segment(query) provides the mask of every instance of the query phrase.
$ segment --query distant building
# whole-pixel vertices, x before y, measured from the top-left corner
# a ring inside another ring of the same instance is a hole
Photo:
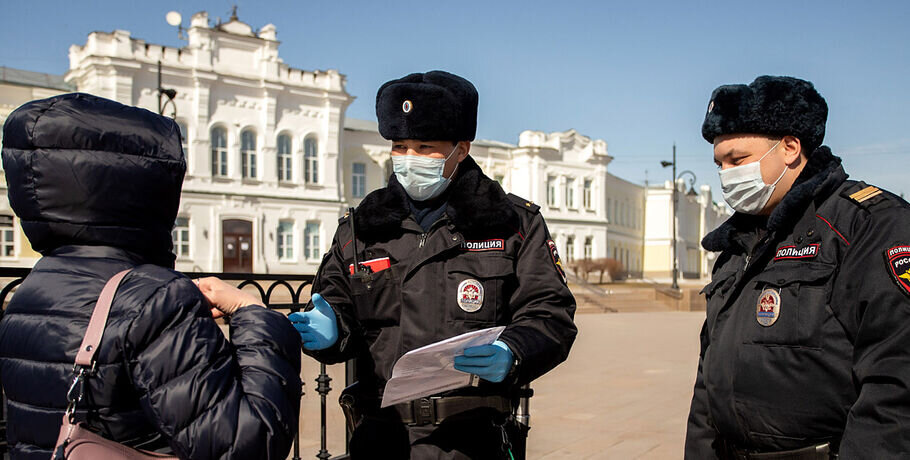
[[[680,278],[698,279],[710,277],[715,255],[706,251],[701,246],[701,241],[705,235],[722,223],[730,214],[727,207],[713,202],[710,187],[703,184],[698,191],[687,190],[683,182],[677,181],[678,197],[677,242],[678,263]],[[668,181],[662,186],[647,188],[647,213],[644,240],[645,267],[644,276],[648,278],[666,279],[672,276],[673,262],[672,226],[673,222],[672,191],[672,183]]]
[[[192,16],[186,48],[161,47],[130,36],[129,31],[92,32],[84,45],[70,47],[70,70],[65,79],[82,91],[158,111],[157,73],[160,62],[163,87],[176,90],[176,119],[184,135],[188,168],[174,234],[178,269],[188,271],[217,271],[314,273],[327,249],[345,203],[343,179],[340,173],[341,133],[345,111],[353,99],[345,90],[345,77],[334,70],[308,71],[290,67],[279,59],[275,27],[267,24],[257,32],[233,16],[229,22],[212,26],[205,11]]]
[[[157,111],[159,67],[163,88],[176,90],[176,98],[164,106],[163,113],[176,119],[183,135],[188,168],[173,236],[179,271],[237,271],[267,273],[315,273],[336,229],[338,219],[348,207],[355,206],[371,191],[385,186],[391,173],[390,142],[379,136],[377,122],[345,118],[345,111],[354,98],[345,91],[345,77],[335,70],[309,71],[290,67],[279,58],[275,27],[268,24],[257,31],[234,16],[228,22],[211,25],[206,12],[193,14],[187,34],[187,45],[181,49],[150,44],[122,30],[89,33],[85,45],[70,47],[70,70],[64,77],[0,68],[0,121],[23,102],[77,90]],[[504,189],[539,205],[564,262],[608,257],[620,260],[631,278],[668,276],[671,266],[669,188],[646,188],[608,173],[607,143],[570,130],[561,132],[523,131],[515,144],[492,140],[473,141],[470,153],[488,176],[501,183]],[[686,276],[705,276],[713,259],[698,246],[701,236],[720,222],[724,209],[712,204],[709,190],[704,185],[699,195],[680,197],[680,268]],[[31,266],[38,256],[28,245],[5,199],[0,202],[0,265]]]
[[[613,158],[608,155],[606,141],[594,140],[573,130],[563,132],[545,133],[538,131],[525,131],[520,134],[518,145],[511,150],[511,163],[505,189],[539,204],[552,236],[564,260],[570,264],[577,259],[605,257],[607,245],[607,220],[605,202],[607,166]]]
[[[646,191],[645,187],[628,181],[608,173],[606,177],[606,213],[608,221],[608,238],[606,256],[620,261],[630,278],[641,278],[645,269],[644,258],[644,239],[645,229]]]
[[[11,112],[24,103],[74,91],[76,87],[66,82],[62,76],[33,72],[5,67],[0,67],[0,126],[4,123]],[[32,249],[6,199],[1,199],[0,204],[0,265],[11,267],[31,267],[40,256]],[[0,193],[6,198],[6,181],[0,171]],[[0,130],[0,141],[2,141],[2,130]]]

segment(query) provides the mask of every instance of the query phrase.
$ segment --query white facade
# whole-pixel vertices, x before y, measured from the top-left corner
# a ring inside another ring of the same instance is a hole
[[[512,151],[511,174],[507,190],[537,203],[546,219],[552,237],[566,263],[585,258],[585,244],[590,241],[592,258],[605,257],[607,241],[607,220],[604,206],[606,190],[605,182],[607,166],[612,159],[607,153],[607,143],[602,140],[593,140],[572,130],[563,132],[545,133],[538,131],[525,131],[520,134],[518,147]]]
[[[676,184],[678,189],[677,248],[679,273],[681,278],[699,279],[710,277],[715,255],[704,250],[701,246],[701,241],[705,235],[721,224],[731,215],[727,207],[713,202],[710,187],[702,184],[698,192],[694,190],[687,190],[683,182],[679,180]],[[662,186],[647,188],[647,211],[644,240],[645,266],[644,276],[650,278],[666,278],[672,276],[673,264],[672,224],[673,226],[672,182],[668,181]]]
[[[604,203],[606,166],[612,159],[607,153],[605,141],[594,140],[570,130],[565,132],[547,133],[532,131],[522,131],[517,145],[497,141],[479,140],[472,142],[470,154],[487,176],[501,183],[505,190],[540,205],[553,239],[559,248],[562,258],[568,262],[586,257],[599,258],[606,256],[607,240],[607,224]],[[354,174],[353,165],[358,163],[366,165],[367,192],[386,185],[387,178],[391,173],[389,162],[391,142],[379,136],[375,122],[349,119],[345,123],[343,173],[346,180]],[[344,190],[345,201],[356,206],[361,197],[353,195],[351,186]]]
[[[192,16],[187,46],[179,49],[149,44],[121,30],[110,33],[92,32],[84,45],[70,47],[70,71],[65,77],[81,91],[158,111],[157,72],[160,61],[163,87],[178,91],[173,106],[165,107],[164,114],[175,116],[185,134],[187,169],[178,221],[175,237],[179,239],[177,269],[189,271],[239,271],[295,273],[314,273],[330,241],[344,204],[344,178],[339,170],[344,111],[353,99],[345,90],[345,77],[335,71],[306,71],[289,67],[279,59],[275,27],[268,24],[257,32],[234,17],[227,23],[210,26],[206,12]]]
[[[210,25],[205,11],[192,16],[186,46],[179,49],[150,44],[123,31],[90,33],[84,45],[70,47],[70,69],[63,82],[48,86],[37,82],[61,78],[32,72],[32,82],[9,84],[0,74],[0,121],[23,102],[77,89],[158,112],[158,68],[160,61],[162,88],[177,90],[175,100],[164,107],[164,115],[174,116],[184,133],[188,168],[174,233],[177,268],[184,271],[249,271],[261,273],[315,273],[337,227],[337,218],[371,191],[385,186],[390,173],[390,142],[380,137],[376,122],[345,118],[346,107],[354,100],[345,90],[345,77],[334,70],[306,71],[287,66],[279,57],[275,26],[266,25],[257,32],[233,16],[228,23]],[[500,182],[506,191],[539,204],[564,261],[609,257],[619,260],[631,277],[667,275],[671,267],[670,234],[670,187],[649,189],[609,174],[607,143],[570,130],[562,132],[523,131],[516,144],[486,140],[473,141],[470,154],[488,176]],[[725,208],[712,204],[709,190],[704,185],[699,195],[680,199],[680,271],[697,277],[707,273],[713,260],[698,244],[702,236],[725,219]],[[4,199],[0,206],[0,265],[31,266],[36,259]]]
[[[346,204],[356,207],[365,195],[374,190],[385,186],[391,173],[390,159],[391,149],[391,142],[381,137],[378,131],[378,126],[377,122],[346,118],[344,127],[342,164],[341,169],[345,185],[343,193]],[[360,186],[360,174],[361,166],[364,172],[363,177],[363,186]]]
[[[607,190],[605,207],[608,223],[608,244],[605,257],[613,258],[621,262],[628,276],[632,278],[641,278],[644,268],[644,238],[646,199],[645,187],[627,181],[611,174],[606,173],[606,186]]]

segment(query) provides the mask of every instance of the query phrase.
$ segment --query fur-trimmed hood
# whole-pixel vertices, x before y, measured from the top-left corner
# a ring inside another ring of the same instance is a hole
[[[456,176],[446,191],[446,213],[460,232],[473,235],[482,234],[505,227],[518,228],[518,216],[512,208],[512,204],[498,183],[485,176],[472,157],[468,156],[459,164]],[[358,238],[365,240],[379,240],[401,231],[401,222],[411,214],[408,195],[392,173],[387,187],[374,191],[365,197],[355,211],[355,222]]]
[[[809,156],[805,167],[782,200],[768,217],[767,228],[771,231],[787,230],[796,223],[813,200],[820,202],[829,197],[847,178],[839,157],[833,155],[829,147],[821,146],[814,150]],[[729,248],[734,235],[739,232],[748,230],[756,217],[737,212],[719,227],[706,235],[702,241],[702,246],[709,251],[722,251]]]

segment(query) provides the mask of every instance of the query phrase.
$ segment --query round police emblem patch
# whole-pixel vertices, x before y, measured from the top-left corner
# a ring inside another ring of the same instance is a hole
[[[466,312],[471,313],[475,312],[481,309],[483,303],[484,291],[483,285],[478,281],[474,279],[466,279],[459,284],[457,295],[457,302],[460,308]]]
[[[756,317],[759,324],[766,327],[773,325],[776,322],[780,315],[781,301],[780,296],[778,291],[774,289],[766,289],[761,292],[758,300],[756,310]]]
[[[413,106],[411,101],[409,100],[405,100],[402,105],[402,109],[404,113],[408,113],[412,110]]]

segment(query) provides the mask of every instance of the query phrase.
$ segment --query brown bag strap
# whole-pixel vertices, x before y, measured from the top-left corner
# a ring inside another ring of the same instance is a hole
[[[102,338],[111,307],[114,295],[123,279],[132,269],[128,269],[115,274],[105,285],[98,299],[81,345],[75,360],[75,365],[90,367],[93,365],[95,356]]]

